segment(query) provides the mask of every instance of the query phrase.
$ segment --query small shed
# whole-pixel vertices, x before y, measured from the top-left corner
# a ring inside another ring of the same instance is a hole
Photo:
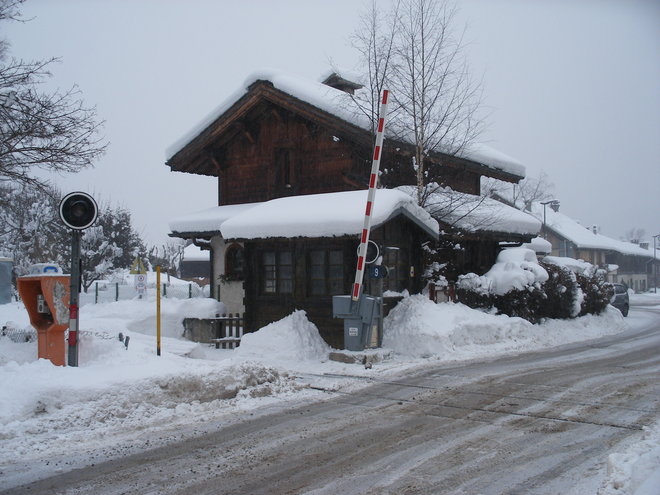
[[[193,281],[202,286],[209,284],[211,275],[210,256],[209,248],[205,249],[194,244],[191,244],[184,248],[183,254],[179,266],[180,278],[189,281]]]
[[[354,280],[360,234],[362,230],[368,191],[363,190],[279,198],[240,209],[234,208],[234,215],[228,215],[223,206],[201,212],[198,217],[191,215],[173,220],[170,225],[174,235],[182,237],[211,237],[211,244],[217,251],[221,245],[227,246],[224,257],[214,257],[214,270],[222,274],[232,273],[226,255],[234,250],[241,252],[242,268],[239,281],[243,298],[246,331],[254,331],[299,309],[305,310],[309,319],[316,324],[323,338],[334,347],[343,349],[343,321],[332,318],[332,295],[349,294]],[[372,240],[384,248],[382,264],[388,267],[388,274],[383,289],[397,294],[403,291],[418,292],[422,290],[422,245],[424,241],[438,239],[439,224],[407,194],[401,191],[381,189],[377,191],[372,214]],[[364,292],[373,292],[374,288],[367,279]],[[221,300],[227,304],[221,289]]]

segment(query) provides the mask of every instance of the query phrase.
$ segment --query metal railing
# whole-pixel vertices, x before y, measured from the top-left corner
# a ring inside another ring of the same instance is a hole
[[[95,283],[88,291],[80,294],[80,305],[114,302],[122,300],[128,300],[139,299],[140,295],[133,285],[116,283],[106,284]],[[194,283],[170,285],[163,283],[161,286],[161,297],[182,299],[187,298],[197,298],[210,297],[210,286],[201,287]],[[155,297],[156,293],[156,287],[148,287],[142,297]]]

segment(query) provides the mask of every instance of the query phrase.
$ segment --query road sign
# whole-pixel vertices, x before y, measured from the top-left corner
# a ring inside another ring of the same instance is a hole
[[[388,270],[386,266],[380,265],[372,265],[370,266],[369,267],[369,277],[374,279],[385,278],[388,276]]]
[[[147,283],[147,278],[146,274],[136,274],[134,278],[135,288],[135,289],[141,297],[143,295],[146,293]]]
[[[133,263],[130,270],[130,274],[136,275],[137,274],[145,274],[147,273],[143,263],[142,264],[142,260],[136,257],[136,258]]]

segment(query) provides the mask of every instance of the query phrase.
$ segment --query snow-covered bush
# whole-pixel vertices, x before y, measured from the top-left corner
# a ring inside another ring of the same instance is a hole
[[[580,316],[587,314],[600,314],[606,309],[614,293],[613,287],[605,282],[604,277],[595,274],[590,277],[582,275],[576,274],[577,281],[581,288],[584,296],[580,313]]]
[[[459,301],[472,308],[491,308],[494,304],[493,296],[490,291],[491,285],[491,281],[483,276],[479,276],[473,273],[463,275],[459,275],[456,285],[456,296]]]
[[[543,260],[543,264],[557,266],[569,271],[574,274],[578,289],[573,300],[573,312],[577,311],[577,314],[581,316],[587,314],[599,314],[603,312],[608,305],[612,295],[611,288],[605,283],[605,272],[592,264],[582,260],[576,260],[571,258],[547,256]],[[577,309],[578,301],[580,307]]]
[[[541,317],[560,319],[573,318],[579,315],[583,296],[575,274],[565,266],[541,262],[545,269],[549,274],[549,278],[544,285],[543,288],[546,298],[544,303],[541,308]]]
[[[496,308],[498,313],[520,317],[532,322],[537,322],[545,318],[561,319],[572,318],[588,314],[600,314],[607,306],[610,296],[602,272],[592,265],[581,260],[552,257],[548,257],[539,263],[533,251],[525,248],[506,249],[500,253],[494,266],[484,275],[469,274],[460,276],[457,285],[457,296],[459,301],[473,308]]]

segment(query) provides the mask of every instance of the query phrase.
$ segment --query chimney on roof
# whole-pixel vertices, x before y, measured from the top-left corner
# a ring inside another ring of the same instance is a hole
[[[650,246],[650,242],[648,241],[641,241],[640,240],[639,245],[640,248],[648,250]]]
[[[599,226],[595,225],[593,225],[591,229],[594,234],[598,234],[599,232]]]
[[[361,89],[363,85],[356,83],[344,78],[340,74],[333,72],[321,82],[326,85],[345,92],[349,94],[353,95],[357,89]]]

